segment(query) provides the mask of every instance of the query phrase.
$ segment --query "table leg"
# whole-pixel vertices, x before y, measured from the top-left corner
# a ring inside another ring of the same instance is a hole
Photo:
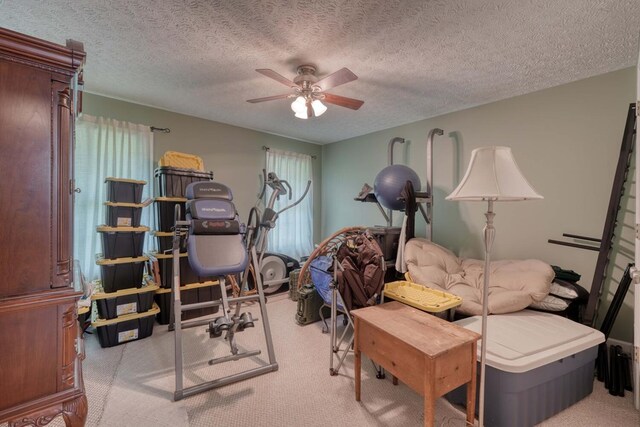
[[[361,352],[359,346],[359,319],[355,317],[354,332],[354,348],[355,364],[354,368],[355,376],[355,393],[356,401],[361,401]]]
[[[468,425],[474,425],[475,416],[476,396],[477,363],[477,341],[471,344],[471,361],[472,365],[471,374],[471,378],[467,385],[467,392],[466,399],[467,397],[466,408],[466,419]]]
[[[425,364],[426,370],[424,380],[424,427],[434,427],[435,411],[435,404],[437,396],[435,396],[435,370],[434,361],[428,358],[425,358]]]
[[[398,384],[398,378],[396,376],[392,375],[392,381],[393,385],[397,386]]]

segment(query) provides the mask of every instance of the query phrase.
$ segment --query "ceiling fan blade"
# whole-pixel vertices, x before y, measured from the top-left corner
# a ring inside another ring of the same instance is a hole
[[[356,80],[358,77],[352,72],[348,68],[343,68],[318,81],[315,85],[318,85],[324,91],[343,84]]]
[[[275,80],[286,86],[295,88],[296,87],[297,87],[296,83],[288,79],[276,72],[270,69],[256,69],[256,71],[264,75],[265,76]]]
[[[256,103],[274,100],[283,99],[288,98],[292,96],[291,94],[280,94],[282,95],[278,95],[260,98],[253,99],[247,100],[247,102],[252,103]]]
[[[328,93],[324,93],[324,100],[325,102],[337,105],[355,110],[358,110],[364,103],[364,101],[332,94]]]

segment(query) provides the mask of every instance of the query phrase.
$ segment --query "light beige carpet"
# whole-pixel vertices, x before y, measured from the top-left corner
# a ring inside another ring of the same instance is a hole
[[[348,356],[340,376],[329,376],[329,336],[321,333],[320,323],[299,327],[294,320],[296,305],[283,294],[270,298],[268,307],[279,371],[190,397],[178,402],[171,401],[174,388],[173,359],[173,334],[168,332],[165,326],[156,325],[153,337],[108,349],[101,349],[94,335],[86,335],[87,359],[84,364],[84,374],[89,404],[88,426],[218,426],[222,427],[267,426],[421,426],[423,422],[423,402],[421,397],[403,385],[393,386],[390,379],[378,380],[370,363],[363,360],[362,403],[354,402],[353,357]],[[229,354],[228,346],[220,339],[210,340],[202,327],[187,330],[185,334],[185,385],[192,384],[263,364],[267,360],[261,322],[256,322],[256,327],[238,334],[238,344],[246,350],[261,348],[264,352],[257,357],[210,367],[207,363],[208,359]],[[640,427],[640,413],[634,409],[631,393],[624,398],[610,396],[600,383],[596,382],[592,395],[541,424],[546,427],[559,426],[599,426]],[[465,426],[464,414],[443,399],[438,400],[436,410],[436,426]],[[247,310],[259,317],[258,306]],[[64,425],[57,420],[50,425]]]

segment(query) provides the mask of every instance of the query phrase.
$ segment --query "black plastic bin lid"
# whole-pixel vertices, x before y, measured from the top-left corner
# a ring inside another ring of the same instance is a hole
[[[179,175],[193,177],[200,177],[204,178],[213,179],[213,171],[199,171],[192,169],[181,168],[166,166],[162,166],[155,169],[154,173],[155,177],[162,175]]]

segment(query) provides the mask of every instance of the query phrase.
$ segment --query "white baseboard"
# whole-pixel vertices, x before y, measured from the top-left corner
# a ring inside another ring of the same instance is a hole
[[[610,337],[607,341],[607,346],[613,345],[617,345],[621,346],[623,352],[628,354],[633,357],[633,344],[629,342],[618,340],[611,338]]]

